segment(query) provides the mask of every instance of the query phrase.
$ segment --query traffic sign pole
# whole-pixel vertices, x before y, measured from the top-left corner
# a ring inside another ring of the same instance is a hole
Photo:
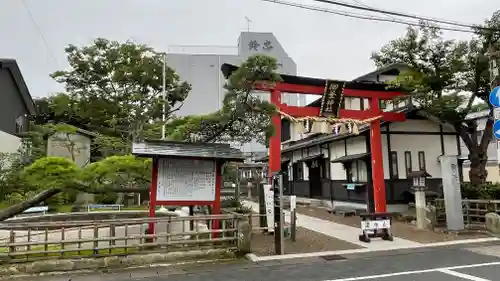
[[[493,132],[496,138],[497,150],[497,160],[500,170],[500,145],[498,127],[497,123],[499,122],[500,118],[500,98],[499,100],[500,91],[499,60],[499,54],[496,49],[494,45],[490,43],[487,54],[489,59],[489,64],[490,82],[491,92],[489,98],[491,104],[495,107],[493,112],[494,122]],[[492,100],[496,98],[496,105]]]

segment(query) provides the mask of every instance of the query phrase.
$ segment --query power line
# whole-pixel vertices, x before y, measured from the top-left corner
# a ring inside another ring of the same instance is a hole
[[[312,1],[323,3],[345,7],[360,10],[390,15],[395,16],[403,17],[432,22],[463,27],[474,29],[479,29],[497,32],[500,32],[500,29],[481,27],[475,25],[462,23],[454,21],[432,18],[424,17],[412,14],[408,14],[399,12],[386,10],[370,7],[364,7],[347,3],[346,2],[330,0],[314,0]]]
[[[292,7],[308,10],[334,14],[351,18],[383,22],[395,23],[409,26],[422,27],[427,25],[424,23],[420,23],[396,19],[384,18],[351,12],[329,9],[320,7],[301,4],[279,0],[261,0],[263,1],[282,5]],[[463,29],[450,27],[436,26],[432,26],[438,29],[443,30],[458,32],[469,33],[475,33],[472,29]]]
[[[363,2],[356,0],[351,0],[355,3],[362,6],[369,8],[374,8],[370,6],[363,3]],[[399,20],[397,18],[389,15],[385,16],[387,17],[395,20]]]
[[[29,7],[25,1],[26,0],[23,0],[21,1],[24,7],[28,14],[31,21],[40,37],[42,41],[45,46],[47,52],[53,61],[58,65],[58,61],[52,52],[50,47],[45,38],[41,29],[38,25],[31,12]]]

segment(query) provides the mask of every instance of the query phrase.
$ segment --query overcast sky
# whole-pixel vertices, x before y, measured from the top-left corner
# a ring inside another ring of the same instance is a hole
[[[67,67],[63,48],[69,44],[87,44],[97,37],[122,41],[131,40],[150,45],[160,51],[167,51],[169,45],[235,45],[240,32],[247,29],[246,16],[252,20],[251,31],[273,32],[291,57],[296,61],[300,75],[340,79],[350,79],[375,69],[368,56],[390,40],[404,34],[405,26],[394,24],[352,19],[330,14],[304,10],[256,0],[24,0],[36,24],[31,20],[22,0],[0,0],[0,57],[17,59],[29,88],[33,96],[44,96],[63,88],[49,77],[50,72]],[[357,0],[371,6],[432,17],[471,23],[481,23],[500,7],[500,0]],[[469,35],[458,33],[445,33],[450,38],[467,39]],[[318,5],[311,1],[289,0],[306,4]],[[334,9],[342,9],[325,5]]]

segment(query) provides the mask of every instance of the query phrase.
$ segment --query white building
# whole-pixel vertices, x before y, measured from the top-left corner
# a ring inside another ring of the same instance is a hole
[[[250,56],[259,53],[261,53],[275,57],[278,61],[280,65],[279,72],[284,74],[297,75],[297,65],[289,56],[283,47],[272,33],[242,32],[239,37],[237,46],[171,46],[167,55],[167,64],[177,72],[182,80],[186,81],[192,85],[192,89],[178,114],[182,116],[194,114],[204,114],[216,111],[221,108],[225,92],[224,88],[225,80],[220,69],[222,64],[227,63],[235,65],[239,65]],[[282,98],[283,102],[289,105],[306,105],[305,96],[293,94],[284,94]],[[266,148],[258,143],[244,144],[242,150],[245,152],[250,152],[265,153]],[[257,94],[264,98],[269,99],[269,94]]]

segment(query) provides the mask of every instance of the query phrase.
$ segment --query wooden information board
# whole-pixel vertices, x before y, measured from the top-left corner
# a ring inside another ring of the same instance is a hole
[[[216,168],[215,161],[208,160],[165,158],[160,158],[158,164],[157,201],[215,201],[216,177]]]

